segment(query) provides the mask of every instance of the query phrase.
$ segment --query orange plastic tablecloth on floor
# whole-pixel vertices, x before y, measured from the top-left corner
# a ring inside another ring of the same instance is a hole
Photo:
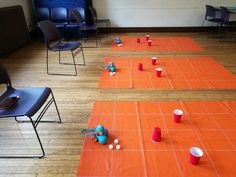
[[[102,71],[99,83],[99,88],[139,88],[172,89],[236,89],[236,76],[232,74],[210,57],[158,57],[156,65],[151,65],[151,58],[135,58],[121,57],[119,58],[107,58],[103,63],[107,63],[112,60],[116,66],[118,70],[115,75],[111,76],[107,70],[105,69]],[[156,77],[155,70],[157,67],[161,67],[163,70],[161,77]],[[144,71],[138,71],[138,63],[142,63]]]
[[[141,43],[137,43],[137,37],[120,37],[120,38],[122,42],[122,46],[119,46],[113,42],[112,45],[112,50],[115,51],[150,51],[169,52],[200,52],[204,50],[195,42],[189,37],[152,37],[151,35],[150,39],[152,40],[152,45],[148,47],[148,44],[144,37],[140,37],[141,41]]]
[[[101,145],[93,142],[90,138],[86,137],[84,142],[77,173],[77,177],[85,176],[90,177],[179,177],[235,177],[236,171],[235,165],[236,161],[236,101],[181,101],[159,102],[95,102],[87,127],[96,127],[99,123],[109,129],[109,144],[113,142],[114,138],[120,139],[121,150],[109,150],[107,145]],[[200,159],[200,163],[196,166],[189,164],[189,148],[193,146],[200,147],[204,152],[204,156]],[[155,143],[151,140],[152,132],[154,127],[160,127],[162,132],[162,138],[161,142]],[[174,123],[172,113],[175,108],[183,109],[184,113],[180,123]]]

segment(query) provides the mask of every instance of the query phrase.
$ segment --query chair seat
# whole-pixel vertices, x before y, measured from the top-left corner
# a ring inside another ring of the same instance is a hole
[[[85,31],[94,30],[94,31],[98,29],[97,26],[93,25],[89,26],[85,25],[80,25],[79,30],[81,31]]]
[[[79,28],[80,25],[77,23],[69,23],[71,24],[67,24],[66,27],[69,28]]]
[[[98,29],[98,27],[94,25],[85,25],[81,23],[71,23],[65,26],[68,28],[77,28],[81,31],[96,30]]]
[[[236,21],[230,21],[226,22],[223,22],[224,25],[235,26],[236,26]]]
[[[10,88],[12,89],[7,89],[7,91],[2,94],[0,98],[1,100],[5,98],[14,96],[18,96],[20,97],[16,104],[13,105],[12,108],[11,108],[7,110],[0,110],[0,116],[1,118],[8,117],[12,117],[25,116],[32,117],[42,106],[45,102],[49,96],[51,92],[51,89],[47,87],[43,87],[45,88],[22,88],[18,89]]]
[[[70,50],[72,51],[78,48],[79,46],[80,48],[81,43],[77,41],[71,41],[69,42],[62,42],[55,44],[51,46],[50,47],[49,49],[53,51],[66,51]]]
[[[67,27],[65,26],[69,23],[65,22],[63,23],[55,23],[56,27],[58,28],[62,28]]]
[[[222,22],[222,19],[220,18],[214,18],[212,19],[207,19],[207,21],[218,23]]]
[[[110,19],[98,19],[94,22],[97,23],[109,23],[110,21]]]

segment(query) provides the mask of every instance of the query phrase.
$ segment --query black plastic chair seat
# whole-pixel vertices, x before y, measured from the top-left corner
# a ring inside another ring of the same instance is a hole
[[[65,26],[69,23],[66,22],[64,23],[55,23],[56,27],[58,28],[62,28],[67,27]]]
[[[95,31],[99,28],[97,26],[93,25],[87,25],[83,23],[71,23],[65,26],[68,28],[77,28],[81,31],[87,31],[91,30]]]
[[[97,26],[93,25],[89,26],[85,25],[78,25],[80,26],[79,29],[81,31],[90,31],[88,30],[96,31],[98,29]]]
[[[98,19],[94,22],[97,23],[110,23],[110,19]]]
[[[207,21],[218,23],[222,22],[222,19],[220,18],[214,18],[212,19],[207,19]]]
[[[67,24],[66,27],[67,28],[79,28],[81,26],[79,24],[75,23],[69,23],[71,24]]]
[[[72,51],[76,49],[81,46],[81,43],[77,41],[72,41],[68,42],[61,42],[53,45],[49,47],[51,49],[49,50],[56,51],[66,51],[70,50]]]
[[[10,88],[5,92],[1,95],[0,100],[4,99],[5,98],[14,96],[18,96],[20,97],[19,99],[10,109],[6,110],[0,110],[0,117],[11,117],[26,116],[31,117],[41,108],[48,98],[51,92],[51,89],[47,87],[43,87],[45,88],[22,88],[18,89]]]

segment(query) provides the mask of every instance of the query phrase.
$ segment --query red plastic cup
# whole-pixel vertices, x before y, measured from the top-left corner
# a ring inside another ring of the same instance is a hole
[[[156,142],[160,142],[161,140],[161,129],[159,127],[155,127],[153,131],[152,138],[153,141]]]
[[[152,40],[148,40],[148,46],[151,46],[152,44]]]
[[[174,116],[173,115],[174,121],[174,122],[179,123],[183,114],[183,111],[179,109],[175,109],[173,112]]]
[[[191,147],[190,150],[190,163],[194,165],[197,165],[198,164],[200,159],[203,155],[203,152],[200,148],[196,147]]]
[[[157,60],[157,57],[152,57],[152,61],[151,59],[152,63],[152,65],[155,65]]]
[[[139,71],[143,71],[143,67],[142,63],[139,63],[138,65],[138,69]]]
[[[140,38],[137,38],[137,43],[140,43]]]
[[[157,77],[161,77],[162,68],[156,68],[156,75]]]
[[[149,35],[146,35],[146,41],[148,41],[150,37]]]

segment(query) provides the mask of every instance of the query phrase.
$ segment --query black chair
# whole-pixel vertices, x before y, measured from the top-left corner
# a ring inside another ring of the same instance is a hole
[[[236,26],[236,21],[230,20],[230,15],[231,13],[228,8],[224,7],[221,7],[221,12],[222,24],[227,27],[235,28]],[[228,36],[231,38],[231,41],[235,41],[236,37],[236,35],[233,36],[233,35]],[[223,37],[228,37],[226,36],[225,36]]]
[[[95,24],[99,24],[97,25],[102,24],[102,25],[105,24],[106,26],[106,28],[111,28],[111,24],[110,19],[98,19],[96,10],[93,6],[89,6],[89,9]]]
[[[18,123],[26,122],[30,122],[32,125],[38,141],[41,149],[42,153],[41,155],[11,155],[1,156],[1,158],[18,158],[20,157],[25,158],[29,158],[36,157],[40,158],[45,156],[45,153],[40,139],[37,131],[37,127],[40,122],[45,122],[45,121],[41,120],[48,109],[52,103],[54,103],[57,113],[58,117],[58,121],[46,121],[47,122],[56,122],[61,123],[61,120],[57,105],[52,91],[51,89],[47,87],[39,88],[13,88],[11,82],[10,78],[7,72],[4,67],[0,64],[0,84],[5,84],[6,86],[6,90],[0,97],[0,101],[8,99],[14,97],[19,97],[19,100],[13,105],[10,108],[6,109],[0,109],[0,118],[11,118],[15,119]],[[33,120],[34,115],[38,112],[40,112],[35,120],[34,118]]]
[[[204,25],[205,21],[212,22],[210,23],[215,23],[217,25],[218,29],[218,30],[220,33],[222,20],[220,17],[217,17],[217,12],[220,12],[220,10],[210,5],[206,5],[206,12],[204,20],[202,24],[202,28]]]
[[[230,20],[230,15],[231,13],[228,8],[224,7],[221,7],[221,15],[222,23],[223,25],[232,26],[236,26],[236,21],[234,21]]]
[[[36,23],[43,20],[49,20],[50,18],[50,16],[49,9],[45,7],[40,7],[42,8],[36,8],[35,10],[35,14],[34,12],[35,16],[35,21]]]
[[[90,34],[91,33],[95,33],[95,43],[96,41],[95,47],[99,47],[98,46],[98,40],[101,38],[98,38],[98,27],[95,25],[87,25],[85,21],[83,21],[83,19],[80,13],[77,9],[73,9],[70,13],[71,20],[70,24],[69,24],[65,26],[69,29],[74,29],[78,30],[79,33],[81,38],[84,40],[82,41],[87,41],[88,37]],[[93,47],[95,46],[86,46],[89,47]],[[74,18],[75,22],[73,20]]]
[[[47,69],[47,73],[50,75],[71,75],[76,76],[77,74],[77,70],[76,65],[85,65],[85,61],[84,56],[82,45],[80,42],[76,41],[70,41],[66,42],[61,40],[60,32],[58,30],[53,22],[46,20],[47,21],[42,21],[38,23],[38,25],[42,32],[44,36],[46,48],[46,57]],[[66,64],[73,65],[75,73],[73,74],[54,73],[50,73],[49,70],[49,66],[48,57],[49,51],[56,52],[60,53],[59,54],[59,63],[62,64]],[[61,51],[70,51],[72,55],[72,57],[73,63],[62,63],[61,60]],[[75,61],[75,56],[77,56],[81,51],[83,59],[83,64],[76,64]]]
[[[51,11],[51,19],[50,17],[51,21],[53,21],[55,23],[57,28],[63,29],[68,23],[67,9],[63,7],[55,7],[57,8],[52,8]]]
[[[82,44],[78,41],[67,41],[69,42],[62,41],[60,33],[57,29],[54,23],[50,21],[42,21],[38,23],[39,27],[43,33],[44,34],[45,44],[47,49],[46,50],[47,73],[51,75],[71,75],[76,76],[77,74],[77,70],[76,65],[81,65],[85,66],[85,61]],[[50,73],[49,71],[49,67],[48,58],[49,51],[56,52],[60,53],[59,54],[59,63],[62,64],[73,65],[75,73],[73,74],[54,73]],[[62,63],[61,60],[61,51],[70,51],[72,55],[72,57],[73,63]],[[83,63],[81,64],[76,64],[75,61],[75,56],[77,56],[80,52],[82,53]]]

